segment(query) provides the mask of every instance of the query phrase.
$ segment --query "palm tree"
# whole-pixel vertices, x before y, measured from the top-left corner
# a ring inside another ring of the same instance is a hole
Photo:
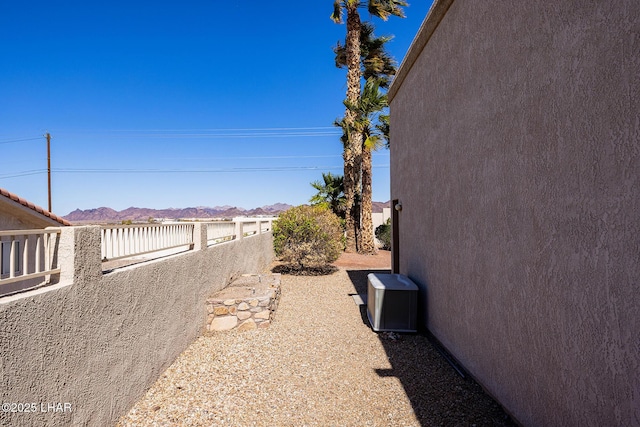
[[[387,95],[380,92],[380,81],[374,78],[369,78],[365,84],[358,105],[346,104],[347,108],[353,111],[356,115],[356,120],[353,127],[363,135],[362,160],[361,170],[362,178],[362,191],[359,242],[359,253],[372,254],[376,253],[372,216],[372,151],[376,150],[382,146],[384,140],[388,140],[388,135],[384,134],[385,127],[383,115],[379,113],[388,106]]]
[[[312,205],[318,205],[326,207],[332,210],[335,214],[341,218],[345,219],[345,213],[344,204],[345,200],[344,193],[343,177],[339,175],[334,175],[329,172],[327,173],[322,173],[323,181],[314,181],[311,186],[319,192],[311,198],[310,201]]]
[[[343,15],[346,11],[347,19],[346,25],[347,31],[345,42],[345,62],[347,69],[347,81],[346,102],[356,105],[360,96],[361,74],[360,63],[361,57],[360,40],[362,25],[358,10],[366,5],[363,0],[335,0],[331,19],[337,23],[343,23]],[[362,155],[362,146],[363,138],[360,132],[346,131],[347,141],[344,145],[343,157],[344,161],[344,185],[346,216],[345,220],[346,230],[346,252],[357,252],[357,230],[359,211],[355,202],[357,197],[360,178],[359,173]],[[367,0],[366,7],[371,15],[387,20],[390,15],[404,17],[402,7],[408,4],[403,0]],[[347,107],[344,118],[344,129],[352,129],[356,118],[354,113]]]
[[[343,7],[347,14],[347,33],[345,41],[347,73],[347,87],[346,98],[349,102],[356,103],[360,95],[360,81],[361,77],[360,64],[360,35],[361,23],[358,8],[361,2],[352,0],[335,0],[334,5],[334,10],[331,18],[338,23],[342,23]],[[362,136],[355,133],[346,132],[347,141],[344,145],[343,155],[344,167],[344,186],[346,215],[345,222],[346,234],[345,251],[350,252],[357,252],[357,242],[356,238],[358,213],[354,202],[356,197],[357,185],[359,181],[357,170],[361,161],[361,154]],[[346,127],[351,127],[355,119],[354,113],[347,109],[343,120]]]
[[[397,68],[397,62],[390,56],[386,50],[386,43],[392,40],[393,36],[375,36],[373,23],[368,22],[362,23],[360,40],[361,58],[361,73],[365,81],[373,77],[378,79],[381,88],[386,88],[390,85],[391,77],[396,74]],[[335,56],[335,65],[339,68],[346,68],[346,46],[338,42],[333,49]]]
[[[363,145],[359,174],[360,180],[357,184],[354,211],[358,213],[354,222],[356,228],[356,239],[358,252],[367,253],[375,253],[375,242],[373,233],[369,232],[372,227],[371,196],[371,151],[380,147],[381,137],[388,133],[388,116],[375,114],[382,121],[386,119],[387,129],[385,133],[378,127],[383,126],[383,121],[376,125],[376,138],[367,140],[369,136],[374,135],[370,131],[362,137]],[[377,88],[388,88],[392,76],[396,74],[397,62],[386,52],[385,44],[393,38],[388,36],[375,37],[373,24],[366,22],[362,24],[360,40],[361,54],[360,66],[362,75],[368,83],[370,93],[366,96],[372,103],[372,96],[377,96]],[[334,49],[336,66],[340,68],[346,67],[346,47],[338,42]],[[343,143],[347,144],[348,140],[347,136],[349,132],[361,133],[362,126],[347,126],[346,120],[342,119],[333,124],[343,128]],[[355,105],[346,100],[345,105],[349,110],[349,105]],[[358,106],[350,109],[357,114]],[[360,104],[365,95],[361,95]],[[376,89],[372,90],[374,81]],[[362,203],[358,204],[359,199]]]

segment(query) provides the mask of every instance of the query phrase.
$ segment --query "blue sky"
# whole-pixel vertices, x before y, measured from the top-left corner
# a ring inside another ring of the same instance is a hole
[[[313,193],[310,182],[321,178],[321,172],[342,173],[340,133],[331,123],[344,113],[345,71],[334,67],[332,46],[344,39],[346,28],[329,20],[332,0],[313,0],[280,5],[262,1],[132,1],[92,2],[54,1],[4,1],[0,6],[0,186],[40,205],[47,207],[46,132],[52,135],[51,151],[53,212],[63,216],[77,208],[86,209],[107,206],[120,210],[131,206],[154,208],[229,205],[251,208],[281,202],[295,205],[306,203]],[[379,35],[395,35],[388,49],[400,63],[431,5],[431,0],[414,1],[406,9],[407,19],[374,20]],[[389,151],[384,149],[374,155],[374,201],[389,200]],[[365,9],[361,13],[363,20],[370,19]]]

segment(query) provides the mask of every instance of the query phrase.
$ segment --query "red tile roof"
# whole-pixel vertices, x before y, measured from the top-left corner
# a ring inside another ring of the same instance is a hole
[[[3,196],[26,207],[31,209],[38,213],[55,221],[63,225],[68,226],[72,225],[71,223],[63,218],[56,215],[26,200],[7,190],[0,188],[0,196]]]

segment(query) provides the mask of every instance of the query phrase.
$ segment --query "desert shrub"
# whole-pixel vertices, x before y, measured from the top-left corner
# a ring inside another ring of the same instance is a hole
[[[387,223],[382,224],[375,229],[375,235],[378,240],[382,243],[382,249],[388,250],[391,249],[391,231],[390,218],[385,222]]]
[[[286,268],[293,271],[314,270],[321,270],[325,269],[338,258],[343,249],[343,234],[339,218],[328,209],[316,206],[307,206],[303,205],[292,208],[280,214],[273,227],[274,245],[275,252]]]

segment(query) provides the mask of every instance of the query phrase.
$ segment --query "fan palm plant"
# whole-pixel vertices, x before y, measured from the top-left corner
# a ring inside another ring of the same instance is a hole
[[[385,140],[388,141],[388,133],[384,133],[388,126],[385,127],[386,116],[380,113],[388,106],[387,95],[380,92],[380,80],[371,77],[365,84],[359,101],[356,105],[345,102],[346,107],[355,113],[356,119],[353,126],[355,131],[360,132],[363,136],[362,159],[361,169],[362,181],[359,241],[359,253],[372,254],[376,252],[372,218],[372,152],[382,147]]]
[[[347,32],[345,40],[345,62],[347,69],[347,84],[346,101],[356,105],[360,96],[361,74],[360,64],[361,56],[360,41],[362,26],[358,9],[366,7],[371,15],[386,20],[391,15],[404,17],[402,6],[407,6],[406,2],[399,0],[335,0],[331,19],[337,23],[342,23],[345,12]],[[359,213],[355,202],[358,192],[357,188],[360,180],[359,173],[362,155],[362,134],[358,132],[345,132],[348,141],[344,144],[343,158],[344,162],[344,178],[346,218],[346,251],[354,253],[357,249],[357,228]],[[347,107],[343,121],[346,128],[352,128],[356,118],[354,113]]]
[[[312,205],[319,205],[330,209],[339,217],[343,219],[345,218],[344,202],[345,202],[344,192],[343,177],[339,175],[334,175],[329,172],[327,173],[322,173],[322,181],[315,181],[311,183],[311,186],[318,191],[310,200]]]
[[[387,88],[391,80],[391,76],[395,76],[397,69],[397,62],[390,56],[386,50],[386,43],[392,40],[393,36],[374,36],[375,27],[369,22],[362,23],[360,40],[361,58],[361,73],[365,81],[373,77],[378,79],[381,88]],[[335,56],[335,65],[339,68],[346,68],[346,46],[338,42],[333,49]]]

